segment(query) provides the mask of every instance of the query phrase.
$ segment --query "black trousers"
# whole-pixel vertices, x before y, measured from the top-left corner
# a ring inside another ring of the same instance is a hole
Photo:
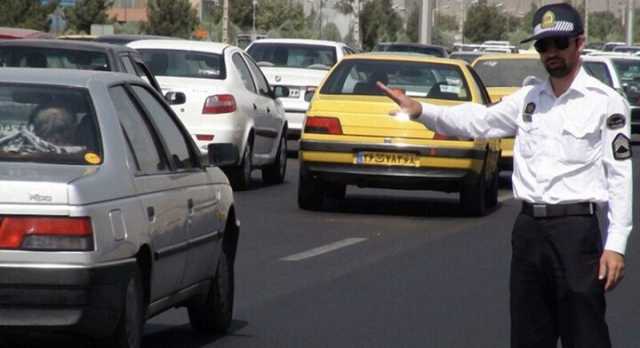
[[[514,226],[512,236],[512,255],[510,285],[511,329],[511,348],[556,348],[559,337],[563,348],[607,348],[611,346],[605,314],[604,282],[597,279],[598,265],[602,250],[602,245],[597,216],[570,216],[550,218],[535,218],[520,213]]]

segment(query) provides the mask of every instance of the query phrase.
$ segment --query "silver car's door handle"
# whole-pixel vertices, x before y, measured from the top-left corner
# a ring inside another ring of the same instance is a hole
[[[192,215],[194,211],[194,206],[193,199],[188,199],[188,210],[190,215]]]
[[[150,221],[154,221],[155,217],[155,210],[153,206],[149,206],[151,207],[147,207],[147,213],[149,222]]]

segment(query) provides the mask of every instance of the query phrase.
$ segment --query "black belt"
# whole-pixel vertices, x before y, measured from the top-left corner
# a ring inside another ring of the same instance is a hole
[[[566,204],[543,204],[523,202],[522,207],[522,213],[535,218],[541,218],[556,217],[569,216],[592,215],[596,213],[595,204],[590,202],[586,202]]]

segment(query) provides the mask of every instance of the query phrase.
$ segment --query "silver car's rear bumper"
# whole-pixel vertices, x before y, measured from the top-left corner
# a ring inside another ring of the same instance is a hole
[[[111,334],[120,317],[124,302],[126,288],[130,273],[136,265],[134,259],[96,267],[87,267],[47,265],[29,266],[0,265],[0,330],[23,328],[33,330],[70,332],[97,337]]]

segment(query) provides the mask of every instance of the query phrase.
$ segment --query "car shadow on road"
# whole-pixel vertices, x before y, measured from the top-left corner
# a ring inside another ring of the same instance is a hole
[[[364,194],[348,194],[344,200],[337,200],[331,199],[324,202],[323,210],[338,213],[378,215],[408,216],[421,217],[466,217],[460,206],[458,198],[432,198],[410,197],[393,197],[378,195]],[[500,207],[500,202],[497,206],[486,210],[488,215]]]
[[[235,333],[248,326],[248,322],[241,320],[234,320],[231,325],[229,332],[223,335],[219,334],[208,334],[200,333],[192,329],[188,323],[180,326],[160,324],[146,324],[146,333],[143,339],[142,348],[188,348],[205,347],[227,336],[240,337],[248,337],[250,336],[237,334]]]

